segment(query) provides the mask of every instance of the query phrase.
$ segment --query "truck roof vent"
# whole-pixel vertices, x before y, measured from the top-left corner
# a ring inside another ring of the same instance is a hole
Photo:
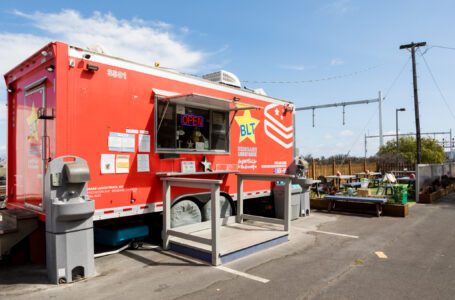
[[[215,72],[204,75],[201,77],[207,80],[220,83],[239,88],[241,87],[241,85],[240,81],[237,76],[230,72],[224,70],[220,70],[220,71]]]
[[[87,50],[98,53],[103,54],[107,54],[105,48],[100,44],[94,44],[87,46]]]
[[[267,94],[263,88],[256,88],[252,90],[254,91],[253,92],[260,95],[267,96]]]

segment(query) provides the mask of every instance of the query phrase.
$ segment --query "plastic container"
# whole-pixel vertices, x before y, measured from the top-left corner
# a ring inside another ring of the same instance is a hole
[[[144,225],[135,225],[133,226],[125,226],[103,227],[94,227],[94,239],[97,244],[116,247],[121,245],[133,239],[142,239],[149,235],[148,226]]]
[[[300,206],[302,189],[299,184],[292,184],[291,191],[291,220],[299,219],[300,211]],[[284,219],[284,196],[285,198],[284,192],[285,188],[284,185],[279,185],[277,184],[273,190],[275,213],[276,218]]]
[[[394,191],[393,196],[395,203],[403,204],[403,205],[407,203],[408,191],[407,193],[408,185],[404,184],[395,184],[393,190]]]

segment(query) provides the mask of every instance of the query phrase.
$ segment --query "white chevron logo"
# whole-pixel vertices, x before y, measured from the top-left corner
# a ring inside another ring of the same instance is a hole
[[[264,114],[265,115],[264,128],[266,135],[274,141],[286,149],[292,148],[293,144],[293,125],[287,127],[281,122],[268,112],[275,110],[275,114],[278,116],[280,114],[280,110],[278,109],[279,105],[277,104],[271,104],[266,106]],[[281,114],[281,120],[283,120],[283,116]]]

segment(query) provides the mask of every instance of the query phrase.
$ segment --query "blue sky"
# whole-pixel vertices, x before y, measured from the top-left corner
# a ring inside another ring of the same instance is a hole
[[[395,133],[395,108],[404,107],[408,110],[400,114],[400,132],[415,131],[412,91],[411,64],[406,64],[410,53],[398,49],[399,45],[413,41],[427,41],[429,45],[455,47],[455,1],[357,1],[351,0],[315,1],[131,1],[125,2],[103,1],[65,1],[63,6],[61,1],[0,1],[0,71],[4,73],[50,40],[59,40],[85,47],[99,43],[109,53],[152,64],[159,60],[162,65],[198,75],[221,69],[235,73],[248,88],[262,87],[271,96],[291,100],[299,107],[333,102],[375,98],[380,89],[387,96],[384,105],[384,133]],[[338,108],[316,111],[316,127],[312,127],[311,112],[299,112],[297,116],[297,144],[301,153],[315,156],[350,153],[354,155],[363,155],[363,134],[378,134],[378,118],[377,105],[346,107],[346,125],[342,126],[342,110]],[[417,56],[422,131],[446,131],[454,127],[455,113],[455,50],[426,47],[424,56],[446,100],[446,105],[436,88],[421,56]],[[271,81],[304,81],[354,73],[358,73],[332,80],[298,83],[267,83]],[[5,150],[5,119],[3,115],[0,119],[0,152]],[[377,152],[378,140],[369,140],[368,155]],[[2,104],[6,98],[2,82],[0,97]],[[404,71],[392,85],[403,67]]]

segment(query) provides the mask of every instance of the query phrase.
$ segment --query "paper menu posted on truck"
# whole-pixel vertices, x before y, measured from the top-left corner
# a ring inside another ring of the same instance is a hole
[[[150,135],[144,134],[139,134],[138,137],[139,139],[138,144],[139,152],[150,152]]]
[[[125,152],[134,152],[135,150],[135,135],[133,134],[125,134],[122,139],[122,151]]]
[[[115,154],[101,154],[100,166],[101,174],[111,174],[115,173]]]
[[[110,151],[125,152],[134,152],[135,150],[135,134],[123,133],[111,132],[109,133],[108,142],[108,147]]]
[[[116,173],[129,173],[129,168],[130,164],[129,159],[130,156],[129,155],[119,154],[116,157]]]
[[[149,156],[148,154],[138,154],[137,157],[137,172],[148,172],[150,171]]]

